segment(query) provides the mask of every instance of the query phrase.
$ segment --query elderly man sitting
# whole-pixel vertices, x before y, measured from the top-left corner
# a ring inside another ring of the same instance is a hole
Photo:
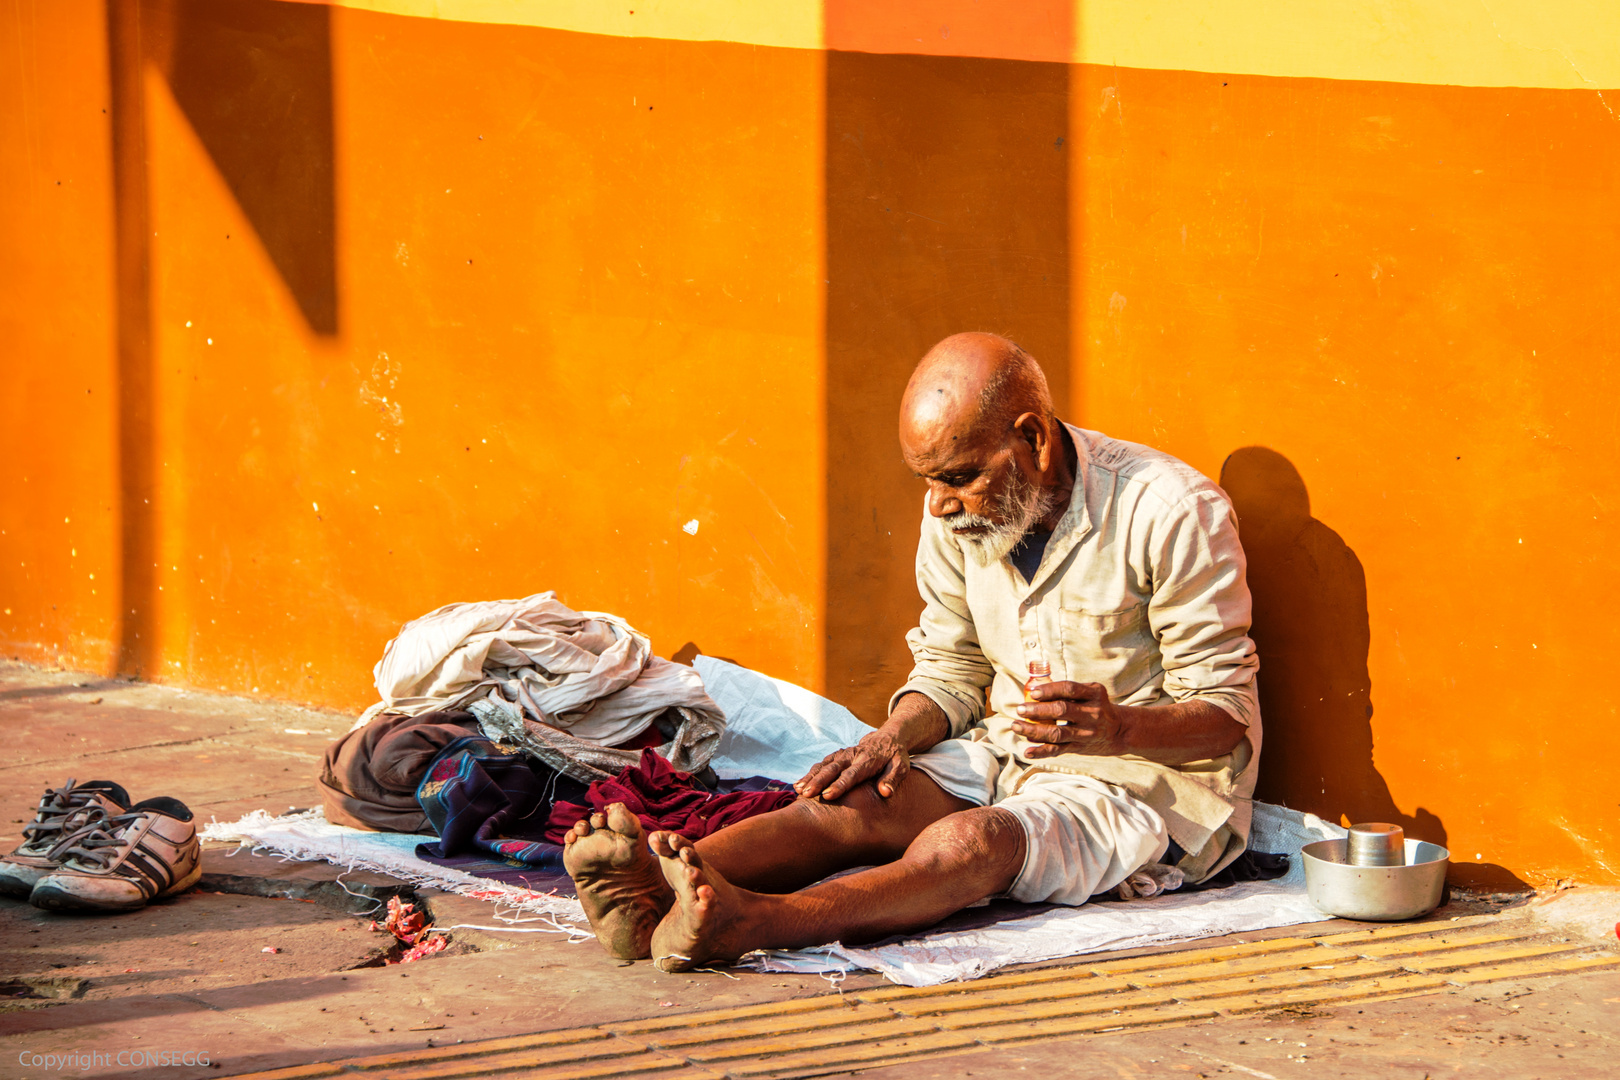
[[[798,783],[799,801],[696,841],[663,832],[648,836],[621,805],[579,823],[568,839],[564,860],[601,943],[617,958],[652,958],[671,971],[757,950],[867,941],[922,928],[985,897],[1079,905],[1150,863],[1174,863],[1194,882],[1217,872],[1245,849],[1260,737],[1245,564],[1229,502],[1221,490],[1190,467],[1163,453],[1058,422],[1040,366],[1012,342],[984,333],[946,338],[923,358],[907,385],[900,417],[901,453],[928,489],[915,572],[926,608],[908,637],[916,666],[881,728],[822,762]],[[1048,664],[1053,682],[1029,679]],[[852,866],[866,870],[825,881]]]

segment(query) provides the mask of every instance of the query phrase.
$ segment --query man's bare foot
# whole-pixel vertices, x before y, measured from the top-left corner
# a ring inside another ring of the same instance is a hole
[[[654,832],[649,842],[668,883],[673,889],[675,901],[652,934],[651,946],[655,964],[663,971],[685,971],[712,961],[734,959],[756,946],[749,943],[753,926],[746,913],[754,896],[730,884],[713,869],[706,867],[691,841],[674,833]]]
[[[618,959],[640,959],[649,957],[653,932],[676,898],[649,849],[640,821],[618,802],[578,823],[565,838],[563,864],[575,883],[578,897],[599,940],[608,953]]]

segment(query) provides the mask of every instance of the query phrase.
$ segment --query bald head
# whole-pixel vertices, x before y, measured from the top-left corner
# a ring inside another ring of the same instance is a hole
[[[1044,374],[1034,360],[1011,340],[989,333],[963,333],[945,339],[927,353],[912,374],[903,399],[899,429],[902,452],[908,466],[929,485],[928,512],[945,525],[977,563],[987,566],[1005,557],[1033,527],[1054,528],[1074,487],[1072,466],[1060,444],[1061,436]]]
[[[1018,417],[1031,412],[1050,422],[1056,418],[1045,376],[1036,361],[1011,340],[991,333],[974,332],[952,335],[931,348],[914,370],[902,401],[899,436],[907,454],[929,457],[948,452],[953,444],[1005,438]]]

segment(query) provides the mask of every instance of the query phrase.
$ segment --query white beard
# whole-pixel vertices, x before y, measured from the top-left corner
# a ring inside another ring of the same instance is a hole
[[[958,537],[964,544],[964,549],[978,566],[987,567],[1004,559],[1034,526],[1054,509],[1057,500],[1052,492],[1028,482],[1015,468],[997,499],[997,510],[1000,522],[964,511],[941,519],[947,529],[984,528],[986,532]]]

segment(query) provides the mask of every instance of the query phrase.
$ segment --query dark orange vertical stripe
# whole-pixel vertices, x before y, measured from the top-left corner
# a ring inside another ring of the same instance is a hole
[[[148,676],[154,667],[156,521],[158,492],[154,480],[154,418],[151,310],[151,248],[144,90],[145,60],[140,3],[106,0],[111,96],[116,308],[119,530],[120,554],[118,581],[106,583],[117,590],[117,671]]]
[[[1073,0],[1033,0],[1011,3],[994,0],[892,0],[876,3],[853,0],[826,0],[824,8],[826,46],[829,50],[1028,60],[1066,63],[1073,57],[1075,36]]]
[[[827,455],[827,691],[872,724],[882,722],[887,697],[903,682],[912,664],[903,638],[922,608],[912,572],[923,490],[900,461],[896,431],[900,396],[913,366],[931,344],[953,332],[985,329],[1011,335],[1042,362],[1060,402],[1067,396],[1069,363],[1069,227],[1068,74],[1065,66],[1014,61],[833,52],[827,58]]]

